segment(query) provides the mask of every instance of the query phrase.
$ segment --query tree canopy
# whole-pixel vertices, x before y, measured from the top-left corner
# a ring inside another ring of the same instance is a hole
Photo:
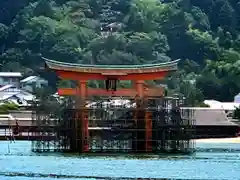
[[[224,101],[232,101],[234,96],[240,92],[240,85],[237,80],[240,75],[240,3],[236,0],[107,0],[23,0],[19,1],[9,0],[3,0],[0,9],[0,62],[2,71],[20,71],[26,74],[34,73],[43,76],[52,82],[52,86],[56,85],[56,79],[42,71],[44,64],[42,56],[60,61],[90,64],[122,64],[126,65],[165,62],[176,59],[181,59],[180,70],[162,82],[154,82],[167,84],[170,93],[181,93],[190,98],[192,104],[202,101],[204,97]]]

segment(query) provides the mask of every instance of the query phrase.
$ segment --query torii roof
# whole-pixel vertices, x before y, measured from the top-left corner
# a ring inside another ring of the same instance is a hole
[[[98,65],[82,64],[68,63],[56,61],[45,58],[43,58],[50,69],[57,70],[86,73],[96,73],[104,75],[105,74],[121,75],[132,74],[151,73],[176,71],[179,60],[177,60],[169,62],[153,64],[135,65]]]

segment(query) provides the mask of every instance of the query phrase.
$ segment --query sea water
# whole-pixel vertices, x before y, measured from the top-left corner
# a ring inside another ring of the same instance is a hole
[[[38,154],[31,152],[31,142],[26,142],[16,141],[15,143],[6,141],[0,141],[0,180],[34,180],[38,179],[47,180],[53,180],[57,178],[66,179],[121,179],[144,178],[175,179],[193,179],[197,180],[204,179],[208,180],[212,179],[240,180],[240,144],[228,143],[222,144],[212,143],[197,143],[197,152],[191,155],[173,155],[169,156],[163,155],[143,157],[111,156],[92,156],[68,155],[59,153],[53,154],[44,153]]]

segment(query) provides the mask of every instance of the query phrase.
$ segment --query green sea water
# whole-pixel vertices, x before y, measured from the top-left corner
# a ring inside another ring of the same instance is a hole
[[[0,141],[0,180],[34,180],[38,179],[47,180],[53,180],[57,178],[62,179],[129,179],[138,178],[175,179],[193,179],[198,180],[203,179],[214,180],[218,179],[235,180],[240,180],[240,144],[221,144],[197,143],[197,152],[191,155],[186,155],[164,156],[163,155],[146,157],[131,157],[131,158],[124,156],[93,156],[89,157],[76,155],[52,154],[37,154],[31,152],[31,142],[22,142],[18,141],[14,143],[10,143],[6,141]]]

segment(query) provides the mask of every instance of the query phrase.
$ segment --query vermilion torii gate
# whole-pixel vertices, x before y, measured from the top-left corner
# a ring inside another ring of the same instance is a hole
[[[87,98],[91,96],[111,96],[126,97],[135,98],[137,103],[137,107],[141,107],[141,104],[150,97],[155,97],[155,98],[164,96],[164,92],[162,88],[151,88],[147,87],[145,81],[148,80],[156,80],[165,78],[168,73],[177,70],[177,65],[179,60],[171,61],[171,62],[155,64],[139,65],[91,65],[79,64],[67,63],[56,61],[51,60],[44,58],[48,67],[56,72],[58,76],[62,79],[74,80],[78,82],[78,87],[74,89],[74,88],[58,88],[58,94],[62,96],[75,96],[80,97],[81,101],[79,104],[80,114],[82,122],[82,139],[80,143],[82,142],[82,152],[89,152],[88,136],[89,138],[88,123],[88,115],[86,107],[85,108]],[[144,148],[143,150],[148,152],[152,150],[152,121],[147,111],[145,111],[143,117],[145,120],[145,137]],[[87,85],[88,80],[105,80],[106,89],[98,89],[88,88]],[[117,83],[122,80],[128,80],[132,81],[133,87],[124,89],[117,89]],[[141,114],[136,108],[136,121]]]

